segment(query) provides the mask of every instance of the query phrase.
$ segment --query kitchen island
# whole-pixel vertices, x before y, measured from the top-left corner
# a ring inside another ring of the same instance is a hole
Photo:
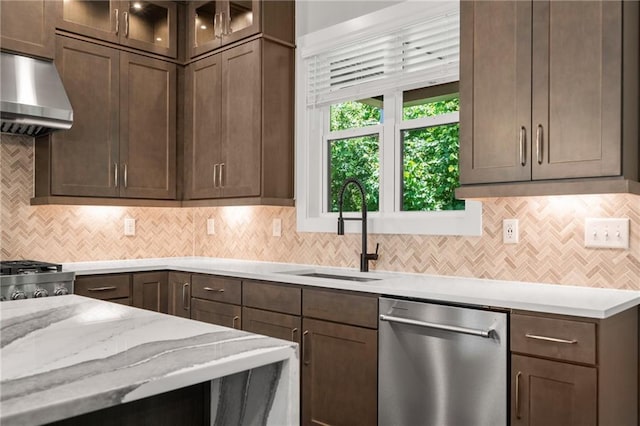
[[[206,397],[205,424],[297,424],[299,420],[299,367],[297,344],[241,331],[73,295],[67,296],[4,302],[0,305],[1,335],[0,423],[4,426],[40,424],[58,421],[139,401],[146,401],[181,390],[200,386]]]

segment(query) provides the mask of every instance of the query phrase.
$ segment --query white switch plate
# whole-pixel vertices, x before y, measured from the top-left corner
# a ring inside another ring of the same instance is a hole
[[[585,218],[585,247],[602,248],[612,248],[629,249],[629,218]]]
[[[124,235],[127,236],[135,236],[136,228],[135,223],[135,219],[131,218],[125,218],[124,221]]]
[[[279,218],[274,218],[272,224],[272,233],[273,237],[281,237],[282,227],[282,220]]]
[[[503,219],[503,244],[518,244],[519,240],[518,219]]]
[[[214,235],[215,233],[215,222],[214,218],[208,218],[207,221],[207,235]]]

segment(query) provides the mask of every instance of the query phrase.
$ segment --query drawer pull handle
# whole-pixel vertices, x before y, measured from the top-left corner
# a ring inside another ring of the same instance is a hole
[[[188,293],[189,283],[184,283],[183,286],[182,299],[183,297],[183,309],[186,310],[190,310],[190,299]]]
[[[516,417],[517,419],[521,419],[520,408],[520,396],[519,392],[520,384],[520,377],[522,374],[519,370],[516,375],[515,384],[515,405]]]
[[[575,344],[579,342],[575,339],[569,340],[563,339],[544,336],[529,334],[528,332],[525,336],[525,337],[536,340],[548,341],[549,342],[568,344]]]
[[[89,288],[86,290],[91,291],[105,291],[116,290],[116,287],[114,286],[107,286],[103,287]]]
[[[222,289],[216,289],[209,287],[204,287],[205,292],[206,291],[210,291],[222,293],[226,290]]]
[[[236,329],[236,321],[239,320],[239,316],[234,316],[232,324],[232,328]]]
[[[298,328],[293,328],[291,331],[291,341],[295,342],[295,335],[298,331]]]

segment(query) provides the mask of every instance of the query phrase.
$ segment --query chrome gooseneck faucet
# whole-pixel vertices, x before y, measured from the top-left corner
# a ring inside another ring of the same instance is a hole
[[[376,249],[375,253],[367,253],[367,211],[365,195],[365,190],[361,182],[354,178],[347,178],[344,182],[340,190],[338,203],[339,207],[338,227],[337,232],[338,235],[344,235],[344,220],[358,220],[362,221],[362,251],[360,255],[360,272],[368,272],[369,268],[369,260],[377,260],[379,244],[376,244]],[[361,218],[353,217],[343,218],[343,200],[346,187],[351,183],[355,184],[361,195]]]

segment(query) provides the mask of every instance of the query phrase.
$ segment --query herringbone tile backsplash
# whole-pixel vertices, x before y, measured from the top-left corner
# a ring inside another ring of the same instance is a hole
[[[33,144],[30,138],[2,135],[0,146],[0,226],[0,255],[1,259],[32,258],[54,262],[195,255],[338,266],[357,267],[360,248],[360,235],[339,236],[320,233],[297,233],[295,209],[283,207],[237,207],[180,209],[156,208],[29,206],[33,188]],[[380,257],[374,269],[387,270],[615,288],[640,289],[640,197],[629,195],[504,198],[483,200],[483,237],[437,237],[410,235],[371,235],[370,244],[380,243]],[[584,221],[585,217],[629,217],[631,221],[630,250],[587,249],[583,247]],[[503,245],[501,231],[503,218],[518,218],[520,222],[520,244]],[[123,237],[123,220],[126,216],[135,218],[137,227],[135,237]],[[282,237],[271,237],[272,218],[282,218]],[[215,218],[215,235],[206,235],[206,218]]]

